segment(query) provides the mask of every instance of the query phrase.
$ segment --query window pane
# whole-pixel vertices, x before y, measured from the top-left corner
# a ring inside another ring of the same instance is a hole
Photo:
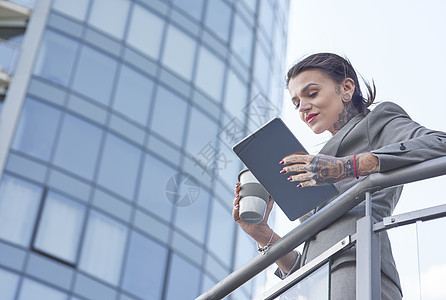
[[[78,68],[75,75],[73,87],[76,91],[80,92],[104,105],[109,105],[113,82],[117,64],[117,62],[105,55],[88,47],[83,47],[81,50],[79,62],[77,66]]]
[[[193,108],[191,112],[190,123],[189,123],[187,144],[186,147],[186,151],[200,161],[206,166],[214,161],[218,152],[216,148],[215,143],[217,135],[217,124],[207,116],[202,113],[195,108]]]
[[[228,266],[229,266],[231,261],[234,237],[234,224],[235,224],[229,211],[223,208],[223,207],[218,201],[214,201],[210,221],[210,230],[208,236],[208,240],[207,244],[212,252],[217,255],[218,258]]]
[[[85,18],[89,2],[89,0],[78,0],[74,1],[58,0],[54,0],[53,5],[53,9],[58,10],[58,11],[63,13],[80,20],[82,21],[86,19]]]
[[[179,229],[186,233],[190,236],[196,239],[198,242],[203,243],[206,229],[208,226],[207,222],[209,199],[209,193],[202,188],[199,192],[198,200],[190,205],[182,207],[183,206],[176,206],[175,222],[175,226]],[[178,193],[180,197],[186,195],[188,185],[180,183]]]
[[[283,61],[283,56],[284,58],[285,53],[284,49],[286,49],[286,45],[287,39],[286,35],[285,35],[282,27],[278,26],[274,26],[274,32],[273,49],[272,49],[275,55],[274,61]],[[279,68],[280,70],[280,65]]]
[[[174,4],[188,14],[198,20],[201,20],[202,10],[204,6],[204,0],[173,0]]]
[[[184,77],[188,80],[190,80],[192,73],[192,68],[194,64],[194,59],[196,46],[196,42],[191,38],[179,30],[172,26],[168,27],[166,40],[165,47],[163,54],[162,63],[173,71],[179,74]]]
[[[106,139],[104,151],[102,157],[98,178],[98,183],[112,191],[132,201],[136,182],[141,153],[140,149],[111,134],[108,134]]]
[[[217,35],[226,42],[228,39],[229,29],[231,17],[231,8],[224,2],[220,0],[214,0],[212,1],[208,1],[207,7],[207,11],[205,21],[207,27],[209,28]]]
[[[166,185],[170,178],[178,172],[168,165],[148,154],[145,157],[144,167],[141,179],[138,196],[138,204],[168,221],[170,221],[172,212],[173,205],[167,200],[166,194]]]
[[[89,273],[114,285],[117,285],[119,278],[123,257],[124,248],[127,234],[125,226],[95,211],[91,211],[84,240],[80,264],[80,269]]]
[[[242,20],[237,14],[234,21],[232,40],[231,46],[234,52],[248,65],[250,65],[252,48],[252,44],[253,34],[251,30]]]
[[[14,149],[43,160],[49,160],[60,118],[60,111],[50,106],[31,99],[26,99],[25,105],[24,105],[16,132],[13,144]]]
[[[259,44],[258,43],[256,49],[255,64],[254,71],[255,77],[260,84],[260,87],[263,91],[266,94],[269,83],[268,79],[269,77],[269,60]]]
[[[178,255],[173,254],[171,264],[169,275],[167,291],[167,300],[188,299],[194,299],[198,296],[199,290],[199,281],[200,273],[198,269],[190,263],[186,261]]]
[[[3,36],[1,40],[0,41],[0,66],[2,69],[2,71],[8,74],[13,74],[15,70],[16,60],[17,55],[19,54],[20,48],[20,44],[13,42],[12,39],[4,40],[4,38],[9,38],[4,36]]]
[[[237,239],[236,244],[235,256],[234,263],[234,267],[236,270],[252,259],[256,254],[256,248],[255,241],[246,234],[241,228],[237,228],[236,239]]]
[[[99,128],[66,113],[62,126],[61,132],[56,149],[54,161],[55,164],[89,180],[93,179],[94,172],[98,158],[98,154],[101,140],[102,132]]]
[[[201,293],[204,293],[213,287],[217,282],[208,276],[206,275],[203,276],[203,281],[201,291]],[[234,299],[236,298],[231,298]]]
[[[257,6],[257,0],[244,0],[245,4],[253,11],[255,11]]]
[[[14,300],[18,282],[19,280],[19,276],[11,272],[5,271],[7,270],[0,269],[0,299],[5,300]]]
[[[273,7],[271,7],[270,1],[260,1],[260,7],[259,22],[260,26],[264,29],[267,36],[269,39],[271,36],[271,32],[273,23],[274,11]]]
[[[165,21],[138,5],[134,5],[132,16],[130,21],[129,30],[127,37],[127,43],[137,49],[153,58],[158,59],[163,34],[163,30]],[[150,31],[146,29],[150,27]]]
[[[64,300],[68,299],[68,295],[64,293],[32,280],[25,278],[22,285],[20,295],[18,299],[21,300],[39,299],[52,300]]]
[[[72,200],[52,192],[49,192],[46,198],[34,246],[38,249],[74,264],[75,263],[82,226],[84,218],[85,210],[84,206]]]
[[[122,39],[124,32],[128,14],[130,2],[129,0],[94,0],[92,6],[89,18],[89,22],[90,24],[119,39]]]
[[[22,5],[31,9],[33,9],[35,5],[36,0],[8,0],[11,2],[18,3],[16,4]]]
[[[182,146],[182,139],[184,135],[185,120],[188,106],[184,100],[178,96],[159,86],[157,93],[155,106],[150,128],[178,146]],[[175,120],[175,125],[172,124],[172,120]]]
[[[0,189],[0,237],[7,240],[24,246],[28,246],[34,226],[35,221],[42,193],[42,188],[24,181],[5,175],[4,174]]]
[[[147,119],[152,95],[153,81],[140,73],[135,71],[127,66],[123,66],[121,70],[117,88],[113,105],[114,109],[125,115],[131,119],[145,126],[147,123]]]
[[[167,259],[167,249],[140,234],[136,232],[132,232],[129,250],[124,275],[123,288],[133,294],[143,299],[161,299],[164,279],[165,266]]]
[[[224,70],[224,65],[222,61],[212,54],[205,48],[201,46],[198,62],[198,69],[196,79],[196,85],[200,88],[215,99],[220,100],[222,91]]]
[[[68,85],[71,73],[73,68],[75,56],[78,48],[78,43],[59,34],[57,34],[51,31],[47,31],[44,35],[34,71],[35,74],[53,82],[64,86]]]
[[[244,120],[245,113],[243,110],[247,103],[247,94],[248,96],[247,84],[243,82],[236,76],[234,72],[230,71],[228,73],[227,80],[224,105],[228,113],[232,116],[237,117],[240,121]]]

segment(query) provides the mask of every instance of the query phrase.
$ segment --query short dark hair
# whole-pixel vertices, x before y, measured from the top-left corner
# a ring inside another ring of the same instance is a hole
[[[317,53],[309,56],[296,63],[287,73],[286,86],[287,88],[289,84],[289,81],[303,71],[313,69],[319,69],[335,81],[335,82],[340,84],[345,78],[350,78],[354,81],[355,89],[352,100],[354,106],[358,112],[364,113],[368,110],[367,108],[374,102],[376,94],[376,88],[373,79],[371,85],[365,79],[361,77],[367,88],[367,98],[364,98],[361,91],[357,75],[352,65],[349,60],[333,53]]]

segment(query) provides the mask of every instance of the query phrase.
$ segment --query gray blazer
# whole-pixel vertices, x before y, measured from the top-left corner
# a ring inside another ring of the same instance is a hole
[[[351,120],[335,135],[325,145],[319,153],[339,157],[367,152],[371,152],[378,157],[380,164],[380,172],[385,172],[434,158],[446,155],[446,133],[428,129],[413,121],[402,108],[392,102],[383,102],[375,107],[370,113],[357,115]],[[327,228],[319,233],[309,241],[306,242],[303,253],[294,266],[293,271],[311,260],[346,236],[356,232],[356,220],[364,216],[364,205],[360,204]],[[384,217],[391,215],[400,197],[402,190],[402,186],[376,192],[372,194],[372,214],[379,222]],[[395,265],[387,232],[381,232],[381,243],[382,271],[400,288],[399,277]],[[334,258],[332,270],[346,262],[355,261],[355,247]],[[341,193],[353,186],[358,179],[347,179],[335,184]]]

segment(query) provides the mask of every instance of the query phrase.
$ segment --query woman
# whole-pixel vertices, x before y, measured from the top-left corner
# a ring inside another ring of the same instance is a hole
[[[356,73],[349,61],[337,55],[329,53],[318,53],[305,58],[290,69],[287,76],[287,85],[293,103],[303,121],[317,134],[329,130],[333,136],[317,155],[289,155],[280,162],[284,166],[281,173],[289,174],[288,181],[299,182],[296,188],[302,188],[334,182],[340,193],[352,187],[360,176],[365,176],[378,172],[385,172],[441,156],[446,155],[446,134],[428,129],[411,120],[402,108],[391,102],[385,102],[377,105],[372,112],[368,108],[374,101],[376,89],[365,82],[368,92],[367,100],[362,95]],[[364,205],[360,204],[327,228],[305,243],[302,255],[294,250],[276,261],[279,268],[276,274],[283,278],[314,258],[348,235],[356,232],[356,220],[364,216]],[[355,247],[335,256],[331,269],[331,299],[355,299]],[[402,299],[402,294],[400,284],[387,233],[383,231],[380,235],[381,243],[381,285],[382,299]],[[281,238],[266,224],[273,205],[272,198],[269,202],[265,218],[260,224],[248,224],[241,221],[238,214],[240,183],[236,183],[233,217],[240,227],[258,243],[260,248],[269,246]],[[372,216],[379,221],[392,214],[401,194],[402,187],[396,187],[372,193]]]

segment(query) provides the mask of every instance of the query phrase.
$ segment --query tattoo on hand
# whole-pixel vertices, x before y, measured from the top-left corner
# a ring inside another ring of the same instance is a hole
[[[314,179],[317,184],[332,183],[337,182],[347,177],[355,175],[354,174],[352,157],[340,158],[333,157],[329,156],[325,156],[317,155],[312,160],[306,168],[312,175],[312,179]]]

